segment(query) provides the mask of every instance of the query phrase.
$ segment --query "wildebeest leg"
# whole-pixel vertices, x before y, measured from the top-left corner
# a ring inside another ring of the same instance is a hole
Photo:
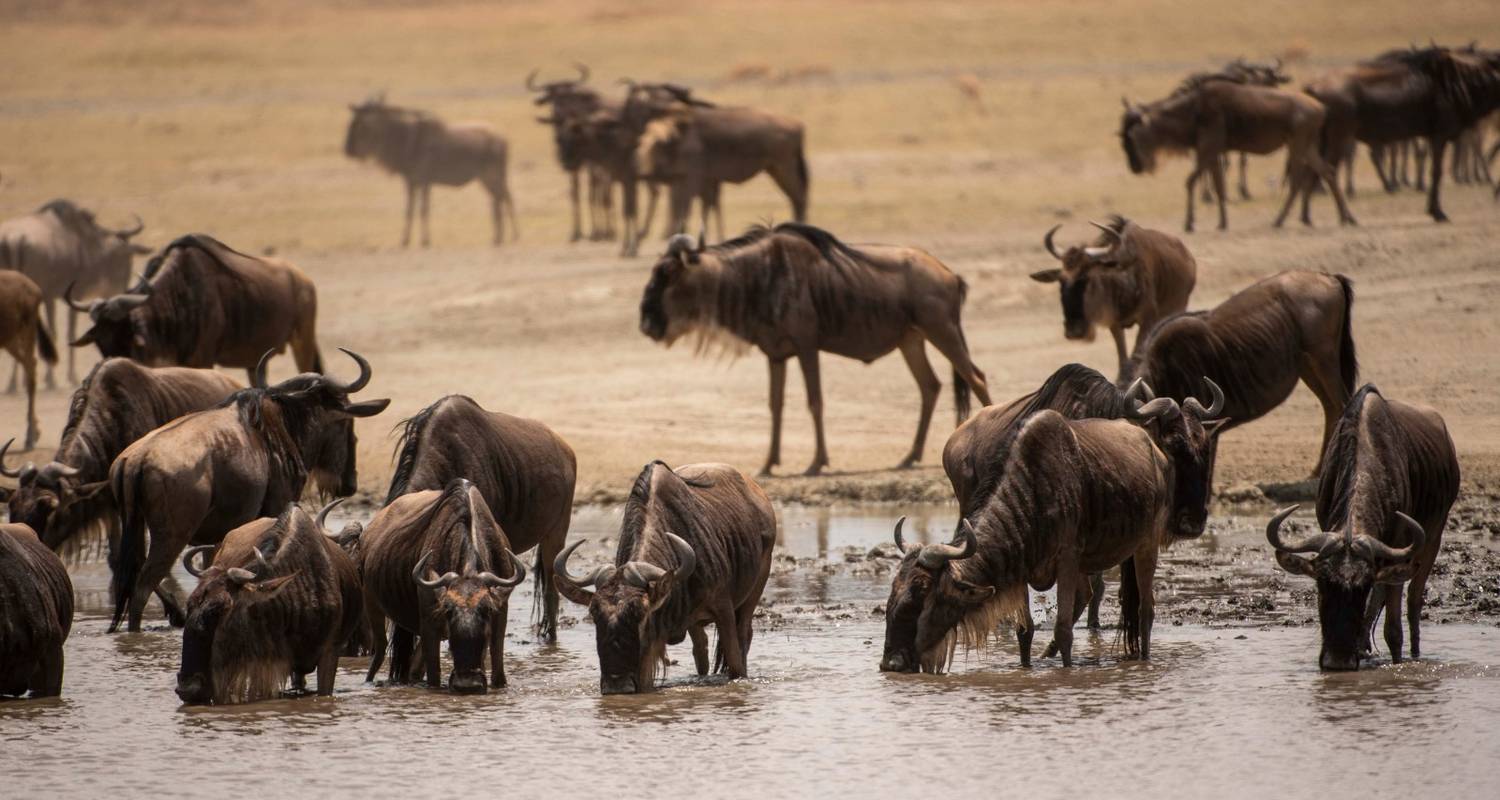
[[[1076,620],[1075,607],[1080,576],[1075,570],[1059,564],[1056,584],[1058,604],[1054,626],[1054,638],[1043,657],[1049,657],[1054,652],[1061,655],[1064,667],[1071,667],[1073,663],[1072,652],[1073,637],[1072,628]]]
[[[1342,190],[1339,184],[1336,169],[1320,156],[1314,145],[1309,147],[1304,158],[1312,173],[1323,180],[1333,197],[1338,210],[1341,225],[1357,225],[1357,221],[1349,210]],[[1309,175],[1308,180],[1313,182],[1313,176]],[[1304,220],[1309,225],[1311,220]]]
[[[721,201],[721,184],[713,182],[705,185],[703,192],[705,207],[711,207],[715,218],[716,240],[721,242],[725,240],[725,235]],[[707,226],[706,209],[704,223],[705,231]]]
[[[184,596],[179,583],[175,577],[169,573],[155,589],[154,592],[161,603],[170,625],[177,628],[185,627],[186,616],[179,598]]]
[[[408,180],[406,184],[407,197],[406,202],[404,224],[401,245],[403,248],[409,246],[413,214],[418,190],[415,184]]]
[[[386,657],[389,641],[387,637],[386,622],[385,618],[373,603],[366,601],[365,606],[365,616],[371,641],[370,642],[371,658],[366,677],[366,683],[373,683]]]
[[[933,345],[952,365],[955,382],[961,378],[985,406],[991,404],[986,375],[973,363],[960,325],[957,310],[951,316],[921,324],[921,331]],[[956,397],[959,390],[955,385],[954,389]]]
[[[1187,197],[1187,210],[1184,230],[1189,233],[1194,231],[1194,192],[1196,184],[1203,171],[1203,166],[1199,162],[1190,173],[1186,181]]]
[[[802,168],[805,162],[800,152],[794,164],[778,162],[772,165],[767,171],[777,185],[787,196],[792,205],[793,219],[797,222],[805,222],[809,186],[806,175]]]
[[[1076,627],[1079,620],[1093,603],[1092,584],[1092,576],[1080,576],[1084,579],[1077,581],[1072,607],[1070,630]],[[1058,644],[1055,639],[1044,651],[1043,658],[1049,658],[1056,654],[1058,649]]]
[[[333,692],[337,670],[339,649],[343,643],[335,641],[330,641],[321,655],[317,669],[317,694],[321,696],[331,696]]]
[[[636,235],[638,240],[648,235],[657,205],[660,189],[656,183],[647,182],[648,200],[645,215],[636,229]]]
[[[1321,474],[1324,450],[1349,398],[1349,393],[1345,390],[1341,377],[1337,371],[1340,367],[1340,339],[1335,338],[1331,341],[1321,342],[1316,345],[1318,351],[1302,354],[1299,377],[1315,395],[1322,406],[1324,414],[1324,425],[1317,466],[1312,473],[1314,477]],[[1335,372],[1325,375],[1325,367],[1331,367]]]
[[[1154,574],[1157,566],[1158,548],[1154,536],[1151,541],[1137,550],[1133,557],[1133,562],[1137,591],[1139,596],[1138,611],[1138,624],[1140,648],[1139,657],[1143,660],[1148,660],[1150,656],[1150,640],[1154,617]]]
[[[422,661],[420,666],[426,677],[426,686],[430,689],[442,689],[441,660],[441,649],[442,641],[433,627],[424,624],[423,628],[420,632],[420,644]]]
[[[422,184],[420,191],[422,235],[421,244],[424,248],[430,246],[430,196],[431,184]]]
[[[1420,622],[1423,605],[1425,601],[1425,586],[1431,571],[1431,563],[1420,564],[1409,585],[1407,603],[1407,619],[1410,637],[1410,654],[1412,659],[1420,658]],[[1429,541],[1442,531],[1440,526],[1437,531],[1428,533]]]
[[[1304,166],[1296,160],[1294,156],[1289,155],[1286,170],[1289,177],[1290,189],[1277,216],[1273,222],[1273,227],[1278,228],[1282,227],[1287,216],[1290,212],[1292,206],[1299,194],[1304,194],[1304,216],[1313,186],[1304,173]]]
[[[1365,607],[1362,611],[1358,645],[1358,654],[1367,657],[1373,653],[1373,629],[1385,605],[1385,597],[1386,585],[1376,582],[1367,598]]]
[[[1017,626],[1016,634],[1020,658],[1022,667],[1029,667],[1031,663],[1031,650],[1035,626],[1028,607],[1023,613],[1024,617]]]
[[[1426,173],[1427,169],[1426,164],[1430,152],[1424,141],[1420,139],[1413,139],[1408,141],[1407,146],[1412,154],[1411,159],[1413,166],[1413,172],[1415,176],[1415,188],[1420,191],[1426,190],[1427,186]]]
[[[731,679],[744,678],[747,674],[744,652],[739,636],[738,623],[734,609],[728,605],[729,601],[725,599],[720,601],[712,612],[719,644],[719,655],[723,660],[723,671],[727,673]]]
[[[769,358],[770,380],[770,408],[772,419],[771,442],[767,459],[760,473],[763,476],[770,475],[772,468],[780,465],[780,448],[786,374],[786,359]]]
[[[1403,659],[1403,639],[1401,605],[1403,588],[1401,584],[1386,585],[1386,592],[1384,637],[1393,663],[1400,663]]]
[[[1110,327],[1110,332],[1114,340],[1117,352],[1118,366],[1118,380],[1124,381],[1129,361],[1125,345],[1125,330],[1123,326],[1114,325]],[[1144,334],[1146,328],[1142,324],[1141,333],[1138,333],[1137,342]]]
[[[492,194],[491,199],[491,209],[493,233],[493,237],[492,244],[497,246],[503,244],[503,233],[502,200],[497,196]]]
[[[17,392],[18,388],[18,377],[20,364],[19,360],[14,360],[12,374],[7,389],[7,394],[13,394]]]
[[[582,224],[580,202],[580,182],[579,169],[569,170],[569,192],[572,214],[572,231],[569,241],[576,242],[582,239]]]
[[[1448,142],[1440,137],[1431,137],[1430,142],[1431,178],[1427,208],[1428,212],[1436,222],[1445,222],[1449,221],[1440,204],[1440,189],[1443,173],[1444,152]]]
[[[758,576],[756,584],[736,608],[735,613],[738,626],[738,639],[743,662],[748,667],[748,656],[753,638],[753,623],[754,613],[758,605],[769,575],[769,562],[763,573]]]
[[[27,399],[27,424],[24,450],[31,450],[39,438],[39,422],[35,410],[36,377],[35,326],[31,325],[17,332],[6,346],[7,351],[11,354],[23,371],[24,383]]]
[[[28,687],[31,697],[52,697],[60,695],[63,681],[65,658],[63,645],[59,642],[40,657]]]
[[[931,368],[925,352],[926,339],[917,329],[911,328],[903,337],[899,345],[900,350],[921,394],[918,428],[912,448],[899,465],[899,469],[909,468],[921,460],[929,425],[942,384]]]
[[[508,618],[508,605],[501,605],[497,616],[492,625],[489,653],[491,664],[490,686],[496,688],[504,687],[507,683],[504,668],[504,647]]]
[[[708,660],[707,643],[707,636],[702,624],[694,624],[688,626],[688,631],[692,644],[692,653],[697,674],[701,677],[708,674],[710,665]]]
[[[1371,145],[1369,149],[1370,159],[1384,190],[1388,193],[1393,193],[1397,190],[1396,159],[1395,148],[1383,145]]]
[[[621,255],[632,257],[637,255],[641,233],[637,227],[638,202],[637,183],[633,180],[622,181],[623,234]],[[655,195],[653,194],[652,199],[654,204]]]
[[[45,311],[47,329],[54,337],[59,329],[55,323],[55,302],[48,300],[41,304]],[[54,372],[55,364],[48,364],[45,377],[45,388],[51,390],[56,388]],[[69,342],[74,341],[71,330]],[[69,346],[70,356],[70,362],[73,348]],[[74,380],[70,370],[69,379]]]
[[[1248,155],[1244,152],[1240,152],[1238,162],[1239,172],[1238,191],[1239,195],[1242,200],[1250,200],[1251,196],[1248,189],[1247,168]]]
[[[1218,230],[1227,230],[1227,193],[1225,189],[1225,166],[1223,158],[1213,160],[1210,166],[1211,171],[1210,175],[1217,198],[1217,203],[1219,214]]]
[[[803,474],[810,476],[818,475],[829,463],[825,437],[823,418],[823,404],[818,349],[798,354],[799,364],[803,373],[809,409],[814,423],[816,443],[816,449],[814,459]]]
[[[543,537],[537,547],[537,557],[533,568],[535,596],[540,599],[542,607],[542,615],[537,635],[542,642],[554,645],[557,641],[559,602],[559,592],[555,580],[553,563],[566,537],[566,526],[561,533],[552,537]]]
[[[414,654],[415,638],[416,634],[407,630],[401,626],[393,623],[391,638],[391,664],[389,676],[389,681],[394,684],[409,684],[415,681],[412,675],[412,661]]]
[[[68,378],[70,385],[78,385],[78,380],[75,369],[76,348],[68,346]],[[69,308],[68,313],[68,342],[76,341],[77,336],[76,331],[77,312]],[[56,335],[56,327],[50,329]],[[48,300],[49,308],[53,301]]]
[[[1089,586],[1091,594],[1088,606],[1087,619],[1087,627],[1095,632],[1101,628],[1099,617],[1099,613],[1105,590],[1105,585],[1102,573],[1090,573],[1089,578]]]

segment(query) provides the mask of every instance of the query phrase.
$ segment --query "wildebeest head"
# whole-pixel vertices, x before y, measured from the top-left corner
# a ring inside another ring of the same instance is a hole
[[[669,241],[666,253],[660,257],[654,266],[640,304],[640,330],[651,339],[669,345],[697,324],[710,298],[700,296],[701,288],[692,273],[701,263],[705,248],[702,235],[696,242],[686,234],[677,234]]]
[[[1155,171],[1157,142],[1153,132],[1150,115],[1144,107],[1131,105],[1126,99],[1122,98],[1125,109],[1121,121],[1120,136],[1130,170],[1135,174],[1149,173]]]
[[[652,120],[647,123],[638,140],[634,154],[636,170],[643,177],[657,179],[669,179],[675,176],[687,138],[692,130],[692,119],[686,114],[675,113]]]
[[[383,93],[358,105],[353,104],[349,106],[352,116],[347,130],[344,151],[347,157],[357,159],[368,159],[377,156],[383,143],[388,123],[391,117],[398,110],[385,104]]]
[[[31,527],[48,547],[56,548],[67,538],[69,521],[77,504],[88,504],[109,492],[107,480],[89,484],[80,484],[76,477],[80,470],[57,461],[51,461],[39,467],[29,462],[15,471],[4,466],[4,456],[14,439],[0,447],[0,474],[17,480],[17,488],[6,497],[0,489],[0,500],[7,502],[10,522],[23,523]]]
[[[359,364],[360,376],[350,383],[343,383],[331,377],[315,373],[303,373],[272,386],[266,386],[266,364],[275,351],[267,351],[254,371],[254,386],[280,405],[299,430],[296,435],[301,445],[304,462],[319,490],[325,495],[346,496],[357,490],[357,473],[355,456],[357,441],[353,422],[354,418],[374,416],[389,406],[390,399],[381,399],[350,402],[349,396],[367,386],[372,373],[369,363],[361,356],[344,348],[338,348]]]
[[[646,691],[651,688],[669,636],[673,634],[657,623],[656,614],[695,571],[697,558],[690,544],[674,534],[666,533],[679,565],[669,570],[644,561],[629,561],[621,565],[600,567],[587,576],[574,576],[567,572],[567,559],[584,541],[575,542],[555,559],[555,572],[559,589],[569,600],[587,606],[596,631],[596,640],[601,672],[601,694],[619,694]]]
[[[1029,276],[1038,282],[1059,284],[1064,320],[1065,338],[1092,342],[1096,325],[1110,326],[1122,317],[1125,310],[1116,307],[1115,299],[1092,276],[1095,270],[1119,269],[1123,240],[1120,232],[1111,227],[1091,222],[1105,232],[1104,240],[1089,246],[1070,246],[1062,255],[1054,248],[1053,237],[1061,225],[1055,225],[1044,237],[1044,245],[1048,252],[1062,263],[1062,267],[1034,272]]]
[[[634,131],[643,131],[649,122],[659,117],[693,107],[710,108],[713,104],[694,97],[690,88],[670,83],[637,83],[625,78],[628,89],[623,111],[624,122]]]
[[[97,299],[87,304],[80,303],[72,298],[73,284],[64,292],[64,299],[71,309],[88,315],[93,326],[72,343],[75,348],[95,344],[103,357],[135,357],[146,344],[144,328],[134,311],[150,301],[154,289],[149,281],[143,280],[129,291],[107,298]]]
[[[962,521],[957,538],[951,543],[908,547],[902,537],[904,516],[895,525],[894,540],[904,556],[894,577],[886,608],[886,632],[880,670],[894,672],[936,672],[943,660],[945,641],[968,614],[994,596],[994,587],[977,585],[964,581],[954,573],[950,563],[972,557],[977,549],[977,538],[968,520]]]
[[[583,87],[590,75],[588,67],[581,63],[574,63],[579,75],[577,79],[561,80],[538,84],[536,80],[539,70],[535,69],[528,74],[525,84],[527,90],[539,94],[533,103],[538,106],[551,105],[555,113],[566,114],[577,109],[580,104],[592,105],[591,100],[597,100],[597,95],[591,90]],[[553,120],[544,120],[544,124],[552,124]]]
[[[1386,538],[1406,538],[1410,544],[1401,548],[1391,547],[1377,535],[1387,533],[1356,530],[1354,522],[1346,524],[1342,531],[1330,532],[1319,531],[1301,539],[1286,542],[1280,535],[1281,524],[1300,507],[1293,505],[1278,512],[1267,525],[1266,536],[1275,551],[1276,562],[1286,571],[1313,578],[1317,585],[1322,643],[1319,659],[1320,668],[1326,670],[1357,670],[1363,654],[1361,650],[1366,602],[1375,583],[1400,584],[1410,579],[1415,566],[1414,558],[1422,549],[1426,536],[1422,526],[1399,510],[1388,524],[1401,529],[1401,534],[1386,534]]]
[[[1218,436],[1229,419],[1221,416],[1226,398],[1218,385],[1205,377],[1204,381],[1211,392],[1211,402],[1206,408],[1195,398],[1186,398],[1181,405],[1170,398],[1154,398],[1148,385],[1138,379],[1126,391],[1129,403],[1125,416],[1141,425],[1170,462],[1173,482],[1172,505],[1168,521],[1168,531],[1177,538],[1193,538],[1202,534],[1206,525]],[[1143,404],[1137,394],[1147,400]]]

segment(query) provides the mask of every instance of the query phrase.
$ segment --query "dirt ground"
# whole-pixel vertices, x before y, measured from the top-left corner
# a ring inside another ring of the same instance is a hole
[[[1115,358],[1107,334],[1088,345],[1063,340],[1056,290],[1025,278],[1051,262],[1039,243],[1046,228],[1063,221],[1062,242],[1089,234],[1088,221],[1118,211],[1148,226],[1180,232],[1187,161],[1166,161],[1156,176],[1131,176],[1116,139],[1121,95],[1144,100],[1165,94],[1183,74],[1237,57],[1285,56],[1299,80],[1408,41],[1500,42],[1500,13],[1482,2],[1369,2],[1353,15],[1343,3],[913,3],[669,2],[456,4],[247,2],[224,8],[164,0],[121,5],[0,1],[7,78],[0,88],[0,216],[19,215],[61,195],[97,209],[107,224],[143,216],[149,245],[200,230],[248,252],[274,252],[297,263],[318,282],[322,349],[355,348],[376,365],[369,395],[394,398],[389,412],[360,424],[360,486],[379,494],[389,476],[394,425],[444,393],[465,392],[489,407],[545,420],[578,452],[580,501],[616,499],[645,461],[726,461],[751,471],[761,466],[769,435],[765,360],[696,358],[689,346],[664,351],[636,331],[637,304],[653,259],[618,259],[613,243],[567,244],[566,182],[521,81],[534,66],[553,79],[588,61],[597,87],[615,93],[618,77],[677,80],[718,101],[762,106],[805,121],[812,178],[811,220],[852,242],[881,241],[926,247],[970,282],[964,326],[997,401],[1032,390],[1058,365],[1078,360],[1111,374]],[[1200,263],[1194,307],[1209,307],[1257,279],[1291,267],[1344,272],[1357,283],[1354,330],[1363,377],[1393,396],[1441,409],[1459,446],[1467,495],[1492,506],[1500,471],[1499,257],[1500,209],[1487,187],[1445,186],[1450,225],[1433,225],[1418,194],[1383,195],[1362,152],[1353,209],[1362,225],[1340,230],[1326,197],[1316,206],[1317,227],[1272,230],[1280,157],[1251,159],[1253,201],[1231,204],[1229,232],[1202,231],[1185,238]],[[477,186],[433,192],[433,248],[397,249],[403,194],[396,179],[341,155],[347,104],[384,89],[392,102],[495,123],[512,141],[512,187],[520,209],[521,242],[490,248],[486,196]],[[823,479],[771,478],[767,490],[789,502],[948,499],[937,456],[953,420],[946,389],[921,469],[893,472],[916,426],[917,391],[899,356],[867,366],[830,357],[823,362],[832,471]],[[1308,477],[1323,424],[1315,398],[1301,387],[1276,413],[1224,436],[1218,485],[1236,492]],[[786,218],[789,209],[766,178],[724,191],[728,228]],[[795,379],[789,390],[782,473],[797,474],[812,456],[811,426]],[[69,388],[41,392],[44,450],[61,433]],[[23,398],[0,395],[0,429],[21,435]],[[959,75],[978,78],[979,104],[959,91]],[[288,358],[272,365],[273,378],[291,373]]]

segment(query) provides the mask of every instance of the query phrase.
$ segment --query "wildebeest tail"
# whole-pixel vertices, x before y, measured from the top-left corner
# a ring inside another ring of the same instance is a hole
[[[52,336],[44,321],[39,316],[36,322],[36,343],[39,355],[44,362],[50,364],[58,364],[58,353]]]
[[[1358,382],[1358,366],[1355,345],[1352,335],[1352,307],[1354,300],[1354,293],[1351,279],[1345,275],[1339,274],[1334,276],[1339,281],[1344,299],[1344,315],[1341,333],[1340,350],[1340,368],[1342,382],[1347,394],[1351,395],[1355,392]]]
[[[1133,557],[1124,561],[1120,566],[1120,585],[1119,589],[1120,613],[1120,627],[1124,634],[1128,651],[1138,654],[1141,634],[1139,613],[1140,605],[1140,591],[1137,582]]]
[[[421,443],[428,423],[437,407],[444,400],[440,400],[425,408],[412,417],[398,424],[402,431],[397,443],[398,456],[396,469],[391,482],[385,504],[389,504],[399,497],[407,493]]]
[[[137,504],[136,491],[138,487],[137,471],[128,467],[112,469],[110,477],[112,490],[117,501],[122,522],[122,529],[117,543],[111,543],[110,565],[112,574],[111,593],[115,608],[109,629],[111,633],[117,630],[129,604],[137,578],[144,562],[146,525],[142,510]]]
[[[955,362],[952,369],[953,381],[953,389],[957,424],[961,424],[969,417],[971,409],[971,388]],[[961,322],[962,309],[965,302],[968,288],[965,281],[959,276],[958,302],[954,322],[962,349],[967,355],[968,349]]]

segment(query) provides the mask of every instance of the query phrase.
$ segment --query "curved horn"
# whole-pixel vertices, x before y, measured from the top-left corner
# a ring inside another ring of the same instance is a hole
[[[322,507],[316,516],[315,520],[320,533],[332,539],[337,537],[329,534],[326,527],[326,519],[331,510],[343,503],[346,498],[340,497],[333,500]]]
[[[1334,538],[1332,534],[1321,532],[1315,533],[1305,538],[1288,543],[1281,540],[1280,529],[1284,521],[1292,514],[1300,508],[1300,504],[1295,504],[1279,511],[1268,523],[1266,529],[1266,536],[1269,543],[1279,552],[1290,553],[1319,552]]]
[[[1122,393],[1122,397],[1129,401],[1133,401],[1138,394],[1143,402],[1149,402],[1155,399],[1154,393],[1148,384],[1141,378],[1137,377],[1132,381]]]
[[[1127,112],[1133,109],[1131,105],[1126,97],[1122,95],[1121,100],[1122,104],[1124,108]]]
[[[138,307],[149,301],[150,297],[150,291],[139,293],[134,292],[122,294],[113,299],[120,309],[128,311]]]
[[[91,311],[91,306],[80,304],[72,298],[72,294],[77,282],[71,282],[68,286],[64,293],[63,299],[70,309],[77,312],[88,313]]]
[[[341,383],[325,375],[324,379],[331,387],[346,394],[352,394],[358,392],[368,384],[372,374],[371,368],[367,360],[358,354],[340,346],[339,350],[349,356],[359,365],[360,375],[353,381],[347,384]]]
[[[1213,419],[1218,417],[1223,411],[1225,404],[1225,397],[1221,388],[1213,381],[1205,376],[1204,380],[1209,388],[1211,395],[1211,402],[1207,409],[1203,409],[1202,404],[1195,398],[1190,398],[1183,403],[1191,402],[1201,410],[1202,419]]]
[[[268,575],[273,569],[262,552],[258,547],[254,547],[252,550],[257,562],[258,566]]]
[[[1053,238],[1056,232],[1061,226],[1061,224],[1056,224],[1044,235],[1044,245],[1047,251],[1055,258],[1060,261],[1064,259],[1056,250],[1053,243]]]
[[[15,441],[14,436],[2,446],[0,446],[0,475],[11,478],[19,478],[21,473],[20,469],[13,470],[7,469],[4,465],[4,455],[9,448]]]
[[[231,567],[226,572],[227,577],[233,582],[238,585],[244,585],[255,581],[256,577],[254,573],[248,570],[237,567]]]
[[[478,578],[488,586],[495,588],[514,588],[524,581],[527,573],[524,565],[521,561],[513,552],[509,552],[512,563],[512,577],[508,579],[502,579],[488,571],[480,572]]]
[[[527,90],[532,92],[541,91],[534,83],[540,69],[533,69],[528,75],[525,82],[525,87]]]
[[[38,480],[45,483],[54,483],[61,478],[68,478],[75,477],[80,473],[79,469],[54,460],[43,466],[38,473]]]
[[[679,565],[674,572],[676,579],[683,580],[693,574],[696,568],[697,558],[695,551],[690,544],[676,534],[668,532],[666,534],[678,559]]]
[[[587,540],[580,539],[559,553],[554,560],[554,574],[571,584],[580,587],[585,587],[594,585],[608,574],[613,568],[612,566],[604,566],[597,568],[594,572],[582,577],[575,576],[568,572],[567,563],[572,553]]]
[[[1404,513],[1398,511],[1396,514],[1402,526],[1406,528],[1411,539],[1411,543],[1406,548],[1393,548],[1381,541],[1369,536],[1360,537],[1375,558],[1396,561],[1405,561],[1421,550],[1426,538],[1425,529],[1416,521]]]
[[[188,573],[196,578],[200,578],[206,569],[195,568],[194,564],[194,560],[197,555],[201,553],[212,553],[217,547],[217,545],[202,545],[189,548],[183,555],[182,560],[182,564]]]
[[[1125,418],[1138,422],[1145,422],[1162,415],[1170,413],[1177,405],[1175,401],[1170,398],[1163,397],[1154,399],[1142,404],[1132,399],[1124,411]]]
[[[589,68],[584,64],[580,62],[575,62],[574,65],[579,73],[579,78],[577,79],[577,83],[583,83],[587,82],[590,76]]]
[[[897,522],[894,529],[894,541],[900,552],[905,553],[907,548],[902,535],[902,529],[907,518],[906,516],[902,516]]]
[[[458,574],[449,571],[438,578],[429,580],[424,578],[426,565],[433,553],[429,549],[418,561],[413,571],[412,576],[415,581],[423,587],[435,589],[444,587],[458,579]]]
[[[633,585],[642,588],[647,588],[651,582],[659,580],[668,573],[660,567],[647,562],[629,561],[621,569],[626,580]]]
[[[1090,220],[1090,224],[1098,228],[1114,239],[1117,244],[1123,244],[1123,238],[1120,232],[1109,226],[1100,223],[1096,221]]]
[[[123,229],[113,232],[122,239],[128,240],[132,237],[139,234],[144,228],[144,223],[138,214],[132,214],[135,220],[136,224],[134,229],[128,231]]]
[[[924,547],[918,562],[929,568],[941,568],[947,561],[965,559],[971,557],[977,549],[977,535],[966,518],[962,523],[954,541],[962,543],[935,544]]]
[[[694,252],[695,243],[692,237],[686,234],[679,233],[674,235],[668,242],[666,256],[672,256]]]
[[[259,360],[252,374],[252,388],[265,388],[268,386],[267,379],[267,366],[269,361],[275,354],[274,348],[266,351]]]

